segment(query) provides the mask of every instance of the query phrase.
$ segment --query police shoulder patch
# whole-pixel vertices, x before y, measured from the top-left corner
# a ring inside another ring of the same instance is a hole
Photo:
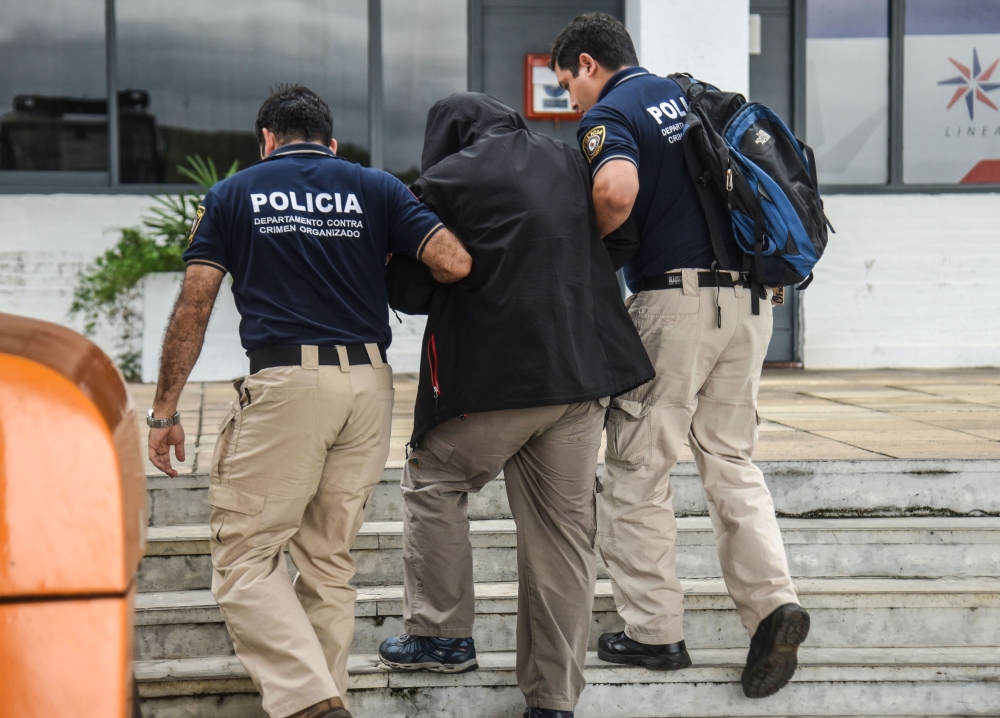
[[[606,135],[606,131],[605,126],[601,125],[593,128],[584,135],[582,142],[582,148],[585,155],[590,163],[598,156],[603,148]]]
[[[205,208],[203,205],[199,205],[196,211],[196,215],[194,219],[189,234],[188,243],[189,247],[193,241],[196,232],[205,213]]]

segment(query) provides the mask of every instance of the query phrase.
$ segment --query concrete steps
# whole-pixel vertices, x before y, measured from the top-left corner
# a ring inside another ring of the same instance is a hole
[[[812,615],[812,631],[801,651],[801,667],[792,683],[773,698],[746,700],[737,684],[749,641],[723,583],[700,483],[692,463],[679,465],[673,475],[679,530],[678,568],[685,591],[685,632],[695,666],[672,674],[604,664],[591,654],[578,718],[624,718],[784,716],[997,716],[1000,706],[1000,461],[926,461],[762,462],[777,509],[790,564],[802,602]],[[366,519],[353,550],[358,566],[355,640],[350,661],[352,710],[357,717],[519,718],[524,705],[514,674],[516,614],[516,536],[501,478],[470,499],[477,599],[475,636],[482,669],[462,676],[393,672],[380,667],[374,654],[383,638],[402,632],[402,509],[399,465],[387,467],[368,504]],[[263,717],[258,694],[235,657],[219,609],[208,590],[211,579],[206,475],[149,478],[151,528],[136,599],[135,665],[146,718]],[[595,591],[590,650],[600,633],[621,628],[608,581],[602,578]]]
[[[796,582],[802,604],[810,611],[812,622],[809,645],[828,647],[869,647],[1000,646],[1000,579],[953,580],[949,579],[802,579]],[[154,660],[231,655],[233,650],[218,607],[209,591],[174,591],[140,594],[136,600],[135,659]],[[749,641],[721,578],[682,581],[685,592],[685,635],[689,646],[700,648],[745,648]],[[516,646],[517,583],[477,583],[475,638],[478,651],[513,651]],[[356,625],[352,653],[375,653],[384,638],[402,633],[402,586],[360,588],[355,609]],[[595,592],[590,649],[596,650],[597,638],[602,632],[622,630],[623,624],[617,615],[609,581],[599,581]]]
[[[916,460],[844,461],[786,461],[759,462],[772,493],[778,515],[807,518],[898,516],[1000,516],[1000,493],[997,489],[1000,460]],[[206,473],[175,477],[155,476],[148,479],[151,525],[207,524],[209,509],[206,499],[208,482]],[[367,506],[366,518],[371,521],[402,521],[402,504],[398,486],[402,473],[401,465],[387,467]],[[677,516],[708,515],[699,478],[693,462],[682,462],[673,471],[674,505]],[[470,496],[469,515],[471,519],[510,519],[502,477],[488,485],[481,493]],[[603,475],[603,464],[597,471]]]
[[[793,577],[886,577],[915,578],[1000,576],[1000,518],[934,518],[910,517],[889,519],[783,519],[779,520]],[[211,587],[211,562],[209,552],[209,528],[204,525],[150,527],[146,557],[139,572],[139,591],[192,590]],[[352,549],[358,568],[354,581],[355,586],[402,584],[403,522],[365,522]],[[471,541],[474,548],[474,576],[476,581],[517,581],[515,528],[513,520],[471,521]],[[707,578],[722,577],[713,535],[708,517],[690,517],[678,519],[678,573],[681,578]],[[607,576],[598,558],[599,578]]]
[[[995,716],[1000,705],[1000,648],[822,648],[805,646],[800,651],[800,667],[790,685],[772,698],[750,701],[742,695],[738,682],[745,656],[744,648],[691,650],[693,667],[679,672],[657,672],[605,664],[589,653],[586,675],[588,685],[575,714],[580,718],[619,716],[646,718],[681,716],[707,718],[735,716]],[[352,655],[350,661],[352,710],[356,716],[411,718],[415,716],[504,718],[520,715],[524,704],[514,676],[514,656],[511,652],[479,653],[480,670],[462,675],[392,672],[380,666],[375,655]],[[186,718],[193,715],[210,715],[216,718],[263,718],[260,700],[237,659],[213,657],[167,661],[142,661],[135,665],[146,718]]]

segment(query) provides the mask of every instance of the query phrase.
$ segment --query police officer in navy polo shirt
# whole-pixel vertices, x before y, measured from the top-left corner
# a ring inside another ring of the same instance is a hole
[[[605,660],[667,670],[690,666],[682,631],[683,592],[676,574],[676,529],[669,475],[687,441],[702,477],[726,584],[752,640],[741,683],[747,697],[769,696],[787,683],[796,667],[796,649],[808,632],[809,620],[792,585],[772,500],[760,470],[750,461],[757,438],[756,393],[772,327],[770,302],[755,316],[745,275],[709,272],[715,260],[704,212],[686,166],[681,145],[687,108],[686,97],[675,81],[655,76],[639,66],[632,41],[621,22],[602,13],[577,17],[555,40],[551,61],[560,84],[569,91],[575,108],[586,112],[577,134],[593,175],[593,202],[602,236],[616,229],[631,216],[640,231],[640,250],[624,271],[631,292],[629,311],[657,373],[654,380],[613,400],[607,427],[605,490],[598,497],[598,540],[626,630],[601,636],[598,655]],[[729,267],[743,264],[723,206],[716,221],[728,230]]]
[[[317,95],[300,85],[275,91],[262,105],[255,126],[263,160],[216,185],[207,193],[191,232],[184,283],[166,333],[155,400],[149,415],[149,457],[155,465],[173,477],[169,447],[184,461],[184,433],[176,407],[181,390],[198,357],[215,298],[225,273],[232,275],[242,343],[250,359],[250,375],[235,384],[238,397],[221,426],[210,471],[212,586],[239,658],[263,696],[263,707],[272,718],[346,718],[347,662],[354,626],[353,562],[349,551],[362,521],[365,502],[379,480],[388,454],[393,401],[392,370],[384,361],[391,338],[383,268],[390,253],[422,260],[439,283],[454,283],[469,274],[472,260],[458,239],[393,176],[337,158],[330,109]],[[300,575],[292,584],[281,553],[286,543]]]

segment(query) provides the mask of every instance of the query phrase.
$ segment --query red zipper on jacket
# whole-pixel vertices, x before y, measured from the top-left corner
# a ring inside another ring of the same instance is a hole
[[[438,374],[438,358],[434,333],[432,333],[428,343],[427,353],[433,391],[433,396],[435,400],[441,395]]]

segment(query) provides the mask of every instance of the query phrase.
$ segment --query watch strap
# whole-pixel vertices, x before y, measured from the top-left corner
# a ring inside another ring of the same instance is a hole
[[[147,414],[146,422],[149,427],[154,428],[168,428],[180,423],[180,414],[177,410],[172,417],[159,419],[154,418],[154,414],[153,409],[150,409]]]

